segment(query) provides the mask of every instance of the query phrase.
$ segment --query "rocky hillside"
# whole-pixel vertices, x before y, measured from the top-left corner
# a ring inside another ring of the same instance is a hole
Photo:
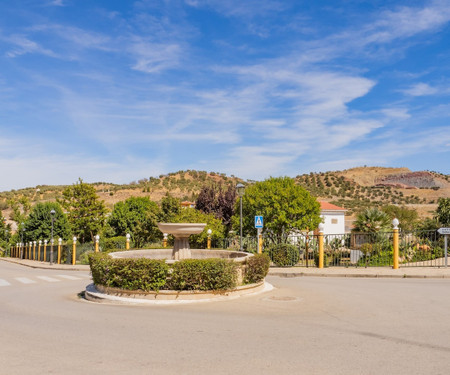
[[[342,171],[304,174],[296,177],[298,183],[308,189],[311,193],[320,198],[349,209],[349,215],[360,209],[371,206],[381,206],[389,204],[405,205],[417,210],[420,216],[429,216],[436,206],[437,200],[441,197],[450,197],[450,176],[431,171],[412,172],[406,168],[361,167]]]
[[[430,216],[436,207],[437,200],[441,197],[450,197],[450,176],[431,171],[413,172],[406,168],[362,167],[339,171],[303,174],[295,177],[297,183],[304,187],[321,200],[325,200],[348,209],[348,214],[351,215],[361,208],[391,204],[405,205],[416,209],[420,216]],[[151,199],[158,202],[168,192],[172,195],[183,200],[195,200],[200,190],[204,185],[213,184],[220,184],[225,188],[236,185],[238,182],[253,183],[253,181],[246,181],[234,176],[228,176],[222,173],[188,170],[143,179],[120,185],[112,183],[100,182],[94,184],[99,195],[106,203],[110,209],[118,202],[126,199],[131,196],[147,196]],[[0,209],[5,218],[9,218],[10,210],[8,204],[8,200],[26,197],[32,204],[45,201],[52,201],[61,197],[62,192],[67,186],[55,186],[44,185],[5,192],[0,192]]]

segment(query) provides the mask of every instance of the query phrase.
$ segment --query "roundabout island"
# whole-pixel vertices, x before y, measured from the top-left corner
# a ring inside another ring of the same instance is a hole
[[[189,249],[189,236],[203,231],[207,224],[201,223],[159,223],[158,228],[165,233],[172,234],[174,238],[174,249],[151,249],[131,250],[109,253],[92,253],[89,260],[93,281],[85,290],[85,298],[90,301],[123,304],[148,304],[189,303],[202,301],[223,300],[271,290],[271,285],[263,281],[269,270],[270,260],[266,255],[224,250]]]

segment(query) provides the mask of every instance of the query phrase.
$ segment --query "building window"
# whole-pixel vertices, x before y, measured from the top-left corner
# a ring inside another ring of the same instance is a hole
[[[338,224],[338,219],[331,219],[331,224]]]

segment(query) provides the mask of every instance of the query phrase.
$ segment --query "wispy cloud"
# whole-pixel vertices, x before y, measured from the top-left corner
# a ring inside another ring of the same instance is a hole
[[[424,96],[436,94],[438,92],[438,88],[432,87],[429,84],[425,83],[418,83],[406,89],[400,91],[404,93],[404,94],[412,96]]]
[[[10,49],[6,52],[6,56],[12,58],[27,54],[40,54],[45,55],[51,57],[58,57],[58,54],[49,49],[43,47],[38,43],[22,35],[15,34],[8,37],[0,37],[9,44],[13,45],[12,49]]]
[[[179,65],[182,49],[178,44],[164,44],[148,42],[141,40],[136,40],[129,49],[131,53],[135,56],[136,62],[132,69],[148,73],[156,73],[168,69],[177,67]]]

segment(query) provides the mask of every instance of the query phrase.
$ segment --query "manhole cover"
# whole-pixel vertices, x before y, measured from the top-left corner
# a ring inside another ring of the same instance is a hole
[[[299,298],[290,296],[272,296],[265,299],[273,301],[288,302],[301,300]]]

